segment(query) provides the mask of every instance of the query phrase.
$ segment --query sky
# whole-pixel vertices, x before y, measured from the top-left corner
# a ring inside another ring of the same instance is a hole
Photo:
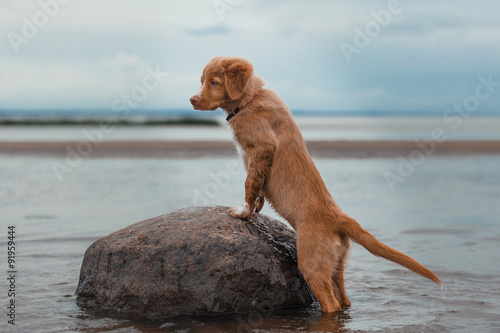
[[[189,97],[199,88],[201,71],[206,63],[215,55],[237,55],[248,59],[253,63],[256,73],[266,81],[266,86],[278,92],[292,110],[312,111],[341,110],[421,111],[442,113],[456,104],[469,103],[474,110],[500,113],[500,41],[500,2],[492,0],[474,1],[454,0],[433,1],[429,0],[352,1],[188,0],[171,1],[161,0],[41,0],[37,1],[3,0],[0,4],[0,109],[108,110],[125,104],[138,109],[190,109]],[[491,83],[486,87],[478,88],[485,80]],[[481,98],[475,97],[479,88]]]

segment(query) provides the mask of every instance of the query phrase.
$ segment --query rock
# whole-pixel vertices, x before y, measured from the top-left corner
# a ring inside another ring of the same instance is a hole
[[[77,301],[80,306],[112,309],[127,313],[134,313],[150,319],[160,319],[172,316],[258,311],[288,307],[303,307],[313,302],[313,296],[299,272],[297,265],[295,233],[281,222],[257,213],[246,221],[231,218],[227,213],[228,207],[196,207],[184,209],[140,222],[113,233],[93,243],[86,251],[81,270],[77,293]]]

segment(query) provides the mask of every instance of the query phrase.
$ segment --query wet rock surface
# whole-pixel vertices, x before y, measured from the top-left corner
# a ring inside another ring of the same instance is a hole
[[[294,232],[280,222],[260,214],[255,214],[247,221],[231,218],[227,213],[228,207],[195,207],[184,209],[140,222],[113,233],[93,243],[86,251],[81,270],[77,293],[77,301],[80,306],[112,309],[121,312],[137,314],[150,319],[158,319],[179,315],[216,314],[221,313],[259,311],[287,307],[303,307],[313,302],[313,296],[298,270]]]

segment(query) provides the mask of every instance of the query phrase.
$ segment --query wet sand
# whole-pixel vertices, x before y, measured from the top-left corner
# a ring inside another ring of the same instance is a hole
[[[31,142],[0,142],[0,154],[15,155],[42,155],[65,156],[71,152],[79,152],[79,155],[86,157],[150,157],[189,158],[209,156],[232,156],[235,152],[234,144],[229,141],[106,141],[98,143],[87,141],[69,141]],[[359,140],[357,141],[310,141],[306,142],[309,152],[314,156],[332,158],[356,157],[360,158],[379,157],[396,157],[402,154],[410,154],[415,151],[427,155],[495,155],[500,154],[500,141],[447,141],[440,143],[429,141],[424,144],[413,141],[399,141],[387,140],[381,141]]]

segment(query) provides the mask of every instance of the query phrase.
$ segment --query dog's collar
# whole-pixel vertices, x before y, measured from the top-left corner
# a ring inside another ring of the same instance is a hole
[[[262,89],[260,89],[254,94],[252,98],[247,104],[240,108],[237,108],[227,116],[226,121],[228,121],[235,116],[239,112],[244,108],[260,93]]]

